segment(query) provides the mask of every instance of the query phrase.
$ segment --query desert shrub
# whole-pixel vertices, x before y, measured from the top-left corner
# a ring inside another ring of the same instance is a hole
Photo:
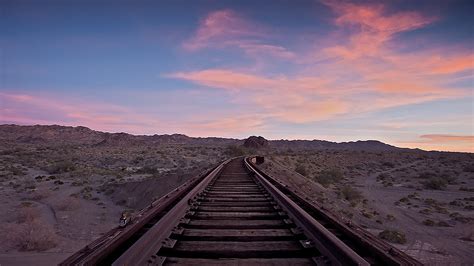
[[[456,221],[463,223],[469,223],[474,220],[473,218],[468,217],[464,216],[461,214],[457,212],[454,212],[452,213],[448,216],[452,218]]]
[[[325,186],[331,184],[340,182],[343,178],[344,177],[342,172],[338,169],[327,169],[322,171],[315,177],[316,181]]]
[[[20,167],[15,167],[13,166],[6,169],[9,170],[13,175],[18,176],[22,176],[26,175],[26,172]]]
[[[432,177],[428,179],[430,180],[425,181],[422,183],[426,189],[441,190],[446,188],[448,182],[444,179],[437,177]]]
[[[231,145],[227,147],[225,151],[225,154],[232,157],[243,156],[247,154],[247,152],[245,148],[241,146],[233,145]]]
[[[134,164],[138,164],[144,160],[144,157],[142,156],[138,156],[131,162]]]
[[[474,188],[470,188],[463,186],[462,186],[458,189],[461,191],[474,192]]]
[[[470,233],[460,238],[462,240],[467,241],[474,242],[474,233]]]
[[[70,184],[73,186],[81,186],[85,183],[82,182],[84,181],[78,180],[74,181]]]
[[[32,207],[33,205],[33,203],[28,201],[24,201],[20,203],[20,207],[24,208],[27,207]]]
[[[368,212],[365,210],[364,209],[361,213],[363,216],[369,219],[373,218],[373,214],[369,212]]]
[[[17,248],[22,251],[44,251],[54,247],[57,245],[57,237],[52,227],[43,222],[36,219],[32,219],[20,224],[8,224],[5,232],[6,238],[10,245]]]
[[[457,181],[456,177],[446,174],[442,174],[444,175],[441,175],[441,178],[447,182],[449,184],[456,184],[456,179]]]
[[[468,205],[464,206],[464,209],[471,211],[474,210],[474,205]]]
[[[59,174],[68,172],[73,171],[77,168],[75,166],[72,162],[68,161],[59,161],[61,162],[57,162],[49,166],[46,170],[51,174]]]
[[[427,226],[434,226],[435,224],[435,222],[433,220],[427,219],[422,222],[422,223]]]
[[[382,239],[386,240],[393,243],[402,244],[406,243],[406,239],[405,235],[401,232],[394,230],[385,230],[381,232],[380,232],[378,236]]]
[[[417,178],[424,179],[428,179],[432,177],[435,177],[436,175],[435,173],[431,172],[424,172],[420,173],[417,177]]]
[[[385,179],[390,179],[391,177],[391,175],[387,173],[382,173],[378,175],[376,179],[378,181],[387,180]]]
[[[304,164],[298,163],[295,168],[295,171],[300,174],[307,177],[308,173],[307,169]]]
[[[465,166],[463,168],[464,173],[465,172],[474,172],[474,164],[469,165]]]
[[[402,198],[398,201],[402,202],[406,202],[404,203],[409,202],[409,198],[405,197]]]
[[[461,207],[465,206],[464,205],[461,201],[455,200],[450,202],[449,201],[449,205]]]
[[[154,175],[159,173],[159,172],[156,166],[151,165],[147,165],[143,167],[137,171],[137,173],[144,174],[149,174]]]
[[[427,208],[420,210],[419,213],[427,215],[430,215],[432,212],[432,210]]]
[[[349,186],[345,186],[341,188],[340,192],[342,197],[350,202],[356,202],[360,201],[363,197],[361,192]]]
[[[382,165],[388,167],[392,168],[395,167],[394,163],[386,161],[387,162],[383,162]]]
[[[444,227],[450,227],[450,226],[447,222],[443,221],[439,221],[437,224],[437,226]]]
[[[423,200],[425,204],[432,206],[438,205],[440,203],[434,199],[430,198],[427,198]]]

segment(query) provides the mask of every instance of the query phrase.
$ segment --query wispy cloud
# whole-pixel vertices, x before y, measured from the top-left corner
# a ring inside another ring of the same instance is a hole
[[[426,135],[420,135],[418,140],[404,141],[399,141],[398,144],[404,147],[416,148],[420,148],[429,150],[450,151],[455,151],[474,152],[474,135],[461,135],[439,134],[428,134]]]
[[[240,16],[235,12],[228,9],[211,12],[200,23],[198,28],[194,36],[187,40],[183,45],[184,48],[191,51],[195,51],[203,48],[215,46],[225,46],[233,43],[241,38],[245,38],[261,36],[264,34],[263,31]]]
[[[474,146],[474,136],[461,136],[457,135],[439,134],[430,134],[426,135],[421,135],[420,138],[430,140],[428,141],[437,142],[465,142],[471,145],[472,146]]]
[[[245,136],[264,129],[263,116],[256,114],[247,114],[212,112],[208,112],[205,116],[189,114],[180,121],[176,121],[164,114],[160,115],[155,112],[126,107],[101,101],[95,102],[79,98],[73,98],[50,95],[44,96],[29,94],[21,94],[13,92],[0,92],[0,123],[33,124],[57,124],[75,126],[86,126],[98,130],[110,132],[126,132],[136,134],[182,133],[194,136],[225,136],[230,137]]]
[[[13,92],[0,92],[0,98],[2,103],[2,107],[0,120],[2,123],[43,124],[56,124],[79,125],[87,126],[95,129],[116,132],[127,130],[132,133],[140,133],[148,130],[159,123],[159,120],[144,116],[125,107],[103,102],[92,102],[80,99],[63,98],[59,96],[43,96],[28,94],[20,94]]]
[[[237,48],[242,50],[247,55],[251,57],[260,57],[265,56],[284,59],[291,59],[296,57],[295,53],[282,46],[267,43],[264,39],[271,35],[268,28],[261,25],[246,18],[234,11],[229,9],[224,9],[211,12],[201,21],[194,35],[183,43],[183,48],[188,51],[194,52],[206,48]]]
[[[207,47],[239,48],[247,55],[256,59],[263,54],[271,54],[275,57],[285,58],[289,62],[286,68],[290,68],[294,74],[282,73],[265,74],[265,69],[252,70],[252,68],[213,68],[171,73],[167,77],[185,80],[206,87],[225,90],[234,98],[234,103],[251,102],[258,106],[265,117],[284,122],[305,124],[317,121],[343,118],[365,113],[373,113],[384,109],[445,99],[453,99],[471,96],[469,90],[451,87],[446,85],[456,75],[473,69],[473,59],[468,50],[439,47],[419,51],[415,49],[411,52],[399,51],[400,34],[422,28],[435,22],[440,18],[427,16],[413,11],[392,11],[384,4],[351,3],[344,1],[325,0],[321,1],[335,13],[333,22],[340,33],[324,46],[318,46],[316,50],[304,51],[291,51],[279,45],[272,44],[268,28],[257,24],[230,10],[223,10],[212,12],[201,22],[195,34],[185,45],[193,51]],[[264,61],[267,65],[272,65],[272,60]],[[406,47],[412,44],[402,43]]]
[[[398,12],[391,14],[387,14],[386,7],[382,4],[358,4],[335,0],[324,0],[322,2],[331,8],[337,15],[335,22],[339,27],[350,27],[352,31],[346,45],[338,45],[328,48],[327,51],[336,55],[349,59],[354,59],[363,56],[378,56],[384,44],[390,40],[398,33],[409,31],[420,28],[431,23],[436,19],[423,16],[416,12]]]

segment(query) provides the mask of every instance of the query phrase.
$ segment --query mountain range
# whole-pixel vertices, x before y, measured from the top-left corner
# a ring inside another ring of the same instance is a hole
[[[358,150],[379,150],[381,151],[402,149],[376,140],[371,140],[344,142],[334,142],[322,140],[267,140],[262,137],[251,136],[247,139],[221,138],[219,137],[190,137],[182,134],[146,135],[134,135],[126,133],[112,133],[97,131],[81,126],[76,127],[55,125],[35,125],[29,126],[19,125],[5,124],[0,126],[0,141],[13,141],[21,143],[42,144],[62,144],[77,145],[100,146],[117,145],[121,146],[138,145],[162,145],[166,144],[183,145],[204,145],[215,146],[244,145],[251,148],[257,148],[287,150],[337,149]]]

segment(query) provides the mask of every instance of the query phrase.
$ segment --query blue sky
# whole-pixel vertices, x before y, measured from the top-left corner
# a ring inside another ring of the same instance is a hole
[[[323,139],[337,141],[378,139],[397,146],[474,152],[473,76],[473,1],[360,1],[324,1],[2,1],[0,5],[3,13],[0,19],[1,70],[0,91],[0,123],[81,125],[104,131],[143,134],[184,133],[193,136],[217,136],[242,138],[256,134],[273,139]]]

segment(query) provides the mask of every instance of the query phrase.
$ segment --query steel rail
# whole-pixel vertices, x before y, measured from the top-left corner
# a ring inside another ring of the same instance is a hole
[[[387,250],[388,244],[372,236],[359,228],[350,228],[332,216],[329,212],[322,210],[300,195],[291,190],[281,182],[267,175],[251,162],[251,157],[236,157],[227,160],[209,171],[205,174],[189,180],[184,184],[153,203],[146,209],[140,212],[133,223],[125,228],[115,228],[110,231],[64,261],[61,265],[144,265],[148,264],[159,265],[164,263],[169,253],[157,251],[162,250],[171,250],[175,247],[178,240],[174,237],[182,234],[184,230],[177,225],[189,223],[188,217],[199,205],[199,201],[206,197],[216,180],[220,180],[224,168],[233,160],[240,160],[242,167],[253,178],[247,177],[258,183],[283,211],[281,215],[286,215],[291,218],[289,222],[299,227],[309,241],[300,242],[307,251],[315,248],[320,254],[315,254],[312,259],[318,265],[369,265],[375,262],[379,265],[381,260],[386,265],[420,265],[422,264],[396,249]],[[363,248],[367,248],[377,256],[377,260],[372,260],[371,256],[363,256],[354,247],[341,240],[329,229],[325,223],[321,224],[315,215],[315,211],[326,218],[324,221],[339,228],[343,235],[361,242]],[[146,228],[145,233],[136,238],[137,232]]]
[[[380,265],[396,265],[419,266],[424,264],[403,252],[371,234],[361,227],[342,217],[337,216],[316,202],[311,200],[306,196],[299,192],[291,188],[283,182],[274,177],[268,175],[256,166],[251,160],[256,156],[246,157],[246,162],[254,167],[252,168],[286,195],[291,197],[295,202],[317,220],[321,220],[335,228],[346,238],[350,239],[351,243],[350,248],[356,251],[362,251],[369,254],[374,260],[369,261],[371,264]]]
[[[148,261],[156,252],[159,248],[169,243],[166,240],[177,223],[177,219],[185,216],[186,211],[190,208],[189,204],[192,199],[204,190],[209,183],[215,178],[220,171],[231,159],[229,159],[220,165],[208,175],[188,193],[164,216],[144,235],[136,242],[115,261],[111,265],[144,265],[150,263]]]
[[[293,220],[293,222],[302,228],[316,247],[324,255],[330,258],[333,265],[371,265],[329,231],[303,209],[278,189],[259,173],[255,169],[248,161],[246,157],[245,162],[248,169],[255,173],[255,178],[272,194],[275,199]]]
[[[112,229],[99,238],[84,247],[64,260],[59,265],[63,266],[70,265],[87,265],[110,264],[114,259],[113,254],[123,247],[131,238],[149,222],[171,207],[173,203],[202,181],[206,177],[217,169],[221,169],[224,164],[230,160],[227,160],[214,167],[187,181],[175,189],[153,202],[148,206],[133,216],[132,223],[124,228],[117,227]]]

